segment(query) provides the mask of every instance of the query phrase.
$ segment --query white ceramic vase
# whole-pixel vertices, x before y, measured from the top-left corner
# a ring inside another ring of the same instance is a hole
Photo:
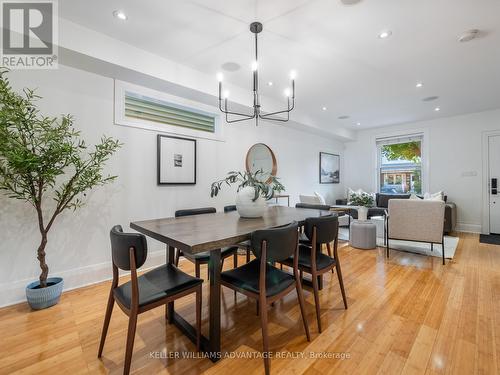
[[[242,218],[257,218],[262,217],[267,206],[265,199],[261,196],[255,201],[253,201],[255,195],[255,191],[253,187],[248,186],[243,188],[237,193],[236,200],[236,207],[239,214]]]
[[[361,221],[367,221],[368,208],[364,206],[360,206],[357,210],[358,214],[358,220]]]

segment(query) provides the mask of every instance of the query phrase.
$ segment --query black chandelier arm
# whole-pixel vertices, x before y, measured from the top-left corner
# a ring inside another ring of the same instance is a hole
[[[287,114],[289,118],[289,113],[294,109],[295,105],[295,100],[296,99],[292,98],[292,104],[290,107],[290,99],[288,99],[288,109],[274,112],[270,113],[263,114],[259,114],[259,117],[262,118],[268,118],[275,115],[284,113],[288,113]]]
[[[245,119],[251,119],[255,118],[255,110],[254,113],[252,115],[243,113],[229,111],[228,109],[227,100],[226,98],[225,101],[224,109],[223,110],[220,104],[221,98],[219,101],[219,108],[221,111],[222,112],[226,114],[226,119],[228,114],[236,116],[245,117]]]
[[[243,115],[245,116],[244,118],[229,120],[228,115],[231,112],[225,112],[226,122],[229,123],[234,123],[243,121],[247,121],[255,118],[256,117],[255,113],[253,116]]]
[[[270,117],[267,115],[259,115],[259,118],[263,119],[261,120],[276,121],[285,122],[289,121],[290,117],[290,116],[288,111],[283,111],[287,113],[287,117],[286,118],[274,117]]]

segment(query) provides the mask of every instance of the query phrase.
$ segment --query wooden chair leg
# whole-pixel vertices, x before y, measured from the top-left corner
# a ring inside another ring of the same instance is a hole
[[[177,249],[175,251],[174,259],[174,263],[176,267],[178,267],[180,255],[180,251],[181,250]]]
[[[200,278],[200,263],[197,261],[195,261],[195,276],[198,278]]]
[[[312,275],[312,280],[314,297],[315,303],[316,313],[318,328],[318,332],[321,333],[322,331],[321,322],[320,309],[319,292],[318,279],[317,275],[313,274]]]
[[[236,268],[238,267],[238,253],[236,252],[233,256],[233,267]],[[234,290],[234,293],[235,303],[237,299],[237,292],[238,291]]]
[[[265,374],[268,375],[270,374],[270,359],[268,354],[269,350],[268,325],[267,327],[268,321],[268,314],[265,296],[261,296],[259,301],[261,307],[260,312],[262,333],[263,347],[264,358]]]
[[[310,334],[307,319],[306,320],[305,304],[303,294],[302,286],[300,280],[296,280],[296,289],[298,297],[301,313],[304,327],[307,339],[307,341],[310,341]]]
[[[201,285],[200,285],[196,292],[196,345],[197,351],[200,351],[201,339],[201,323],[202,301],[202,289]]]
[[[431,243],[431,252],[433,252],[433,243]]]
[[[329,242],[327,245],[328,256],[331,257],[332,257],[331,245]],[[333,275],[334,272],[334,269],[332,267],[331,271]]]
[[[101,337],[98,353],[98,358],[101,358],[102,353],[110,321],[114,305],[114,303],[113,290],[111,289],[109,294],[107,306],[105,316],[102,332]]]
[[[339,263],[337,260],[336,266],[337,274],[342,295],[345,309],[347,309],[348,308],[346,295],[342,277],[341,268]]]
[[[131,311],[131,315],[129,317],[129,321],[127,337],[126,351],[125,356],[124,371],[124,375],[128,375],[130,371],[131,362],[133,351],[134,342],[136,329],[137,319],[137,312]]]
[[[249,263],[250,261],[250,249],[247,249],[246,252],[246,262]]]

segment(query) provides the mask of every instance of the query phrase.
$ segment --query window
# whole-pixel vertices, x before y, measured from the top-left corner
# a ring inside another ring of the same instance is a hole
[[[214,133],[215,129],[215,117],[205,114],[195,112],[175,106],[169,103],[153,98],[137,94],[129,91],[125,91],[125,116],[148,121],[193,129],[208,132]]]
[[[205,104],[133,84],[116,80],[115,85],[115,124],[177,135],[220,141],[224,141],[223,134],[223,126],[221,126],[220,115],[216,108]]]
[[[411,135],[401,137],[377,139],[378,169],[379,192],[389,194],[413,193],[422,194],[422,151],[423,135]]]

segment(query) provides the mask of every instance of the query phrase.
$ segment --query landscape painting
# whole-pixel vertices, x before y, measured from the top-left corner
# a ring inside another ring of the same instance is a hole
[[[320,152],[319,181],[321,184],[336,183],[340,183],[340,156],[335,154]]]

